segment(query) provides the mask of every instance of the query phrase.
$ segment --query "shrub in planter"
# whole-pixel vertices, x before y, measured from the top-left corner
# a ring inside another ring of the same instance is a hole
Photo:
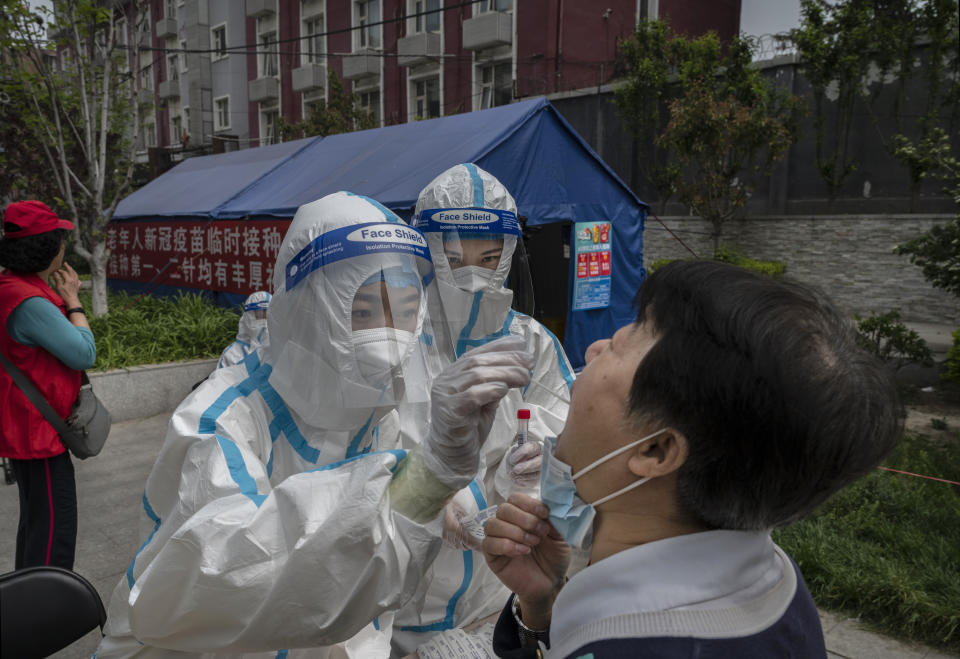
[[[892,310],[881,314],[874,312],[867,318],[855,317],[857,324],[857,342],[864,349],[876,355],[883,361],[899,369],[910,363],[916,363],[926,367],[934,364],[931,350],[917,332],[908,328],[901,322],[899,310]]]
[[[776,278],[782,277],[786,271],[786,264],[778,261],[763,261],[746,257],[729,247],[721,245],[714,255],[713,259],[719,261],[733,264],[755,272]],[[659,259],[648,265],[647,269],[650,273],[677,259]]]

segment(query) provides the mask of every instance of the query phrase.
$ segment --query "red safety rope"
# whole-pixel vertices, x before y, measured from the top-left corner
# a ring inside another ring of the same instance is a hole
[[[936,481],[954,485],[960,486],[960,482],[929,476],[914,473],[890,468],[882,466],[878,466],[878,469],[900,474]]]

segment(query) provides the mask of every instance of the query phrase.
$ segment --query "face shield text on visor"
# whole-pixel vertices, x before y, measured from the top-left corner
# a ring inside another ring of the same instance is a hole
[[[277,362],[271,381],[281,377],[282,394],[305,420],[331,428],[332,424],[350,427],[363,422],[367,410],[392,408],[402,401],[419,402],[429,400],[430,374],[437,370],[430,349],[433,332],[426,313],[426,292],[434,279],[425,237],[416,230],[394,221],[344,225],[319,235],[304,246],[286,264],[282,275],[283,289],[271,303],[271,319],[281,312],[296,317],[296,327],[274,353]]]
[[[489,288],[494,291],[502,287],[509,272],[511,257],[519,242],[520,228],[516,213],[509,210],[478,208],[442,208],[422,210],[417,219],[417,227],[427,235],[432,250],[441,251],[445,258],[444,276],[449,267],[449,281],[466,293],[474,293]]]

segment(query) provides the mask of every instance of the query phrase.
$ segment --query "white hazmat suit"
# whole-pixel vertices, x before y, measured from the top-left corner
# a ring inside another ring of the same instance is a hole
[[[256,291],[247,297],[243,305],[243,312],[238,323],[238,330],[236,338],[221,354],[216,368],[222,368],[235,365],[243,361],[250,353],[262,348],[269,343],[266,319],[266,314],[271,296],[268,291]]]
[[[559,433],[565,424],[573,371],[558,339],[535,319],[510,309],[514,293],[505,286],[520,233],[514,198],[495,177],[471,163],[457,165],[440,174],[420,193],[412,223],[427,236],[436,273],[439,297],[432,300],[431,313],[435,328],[446,327],[441,343],[443,358],[448,362],[504,336],[518,336],[534,358],[530,386],[512,390],[500,401],[490,435],[483,447],[478,475],[468,490],[459,492],[451,505],[456,515],[468,520],[479,511],[504,501],[510,493],[513,466],[507,458],[517,427],[517,410],[530,409],[529,438],[532,444]],[[500,611],[509,594],[486,564],[481,552],[445,544],[412,602],[397,613],[393,641],[395,658],[410,652],[438,632],[464,626]],[[535,446],[535,473],[526,473],[526,482],[539,482],[539,446]],[[482,246],[473,250],[471,243]]]
[[[522,386],[528,378],[529,356],[500,352],[515,363],[507,377],[493,367],[475,377],[476,363],[459,363],[436,379],[450,390],[432,395],[430,388],[437,365],[424,298],[433,276],[423,238],[375,201],[348,193],[337,193],[299,208],[280,247],[268,317],[271,339],[261,362],[253,352],[241,365],[218,370],[177,408],[143,494],[142,544],[110,599],[105,635],[96,657],[388,657],[393,612],[412,596],[440,545],[438,512],[453,491],[470,477],[424,469],[469,442],[476,454],[489,426],[477,413],[500,398],[508,386]],[[384,327],[362,328],[377,313],[388,319]],[[472,419],[457,429],[441,421],[451,416]],[[427,422],[430,395],[433,407],[447,413]],[[472,387],[482,381],[487,390],[471,398]],[[403,450],[422,441],[426,446],[411,453]],[[363,292],[390,291],[389,299]],[[486,354],[491,365],[499,356]]]

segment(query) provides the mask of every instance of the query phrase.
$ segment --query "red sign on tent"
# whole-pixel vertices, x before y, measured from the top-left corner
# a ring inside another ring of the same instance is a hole
[[[277,254],[289,221],[280,220],[266,221],[243,220],[239,221],[178,221],[174,223],[144,222],[112,224],[107,228],[107,246],[110,251],[107,274],[108,278],[161,285],[169,285],[243,294],[261,290],[273,291],[273,270]]]

